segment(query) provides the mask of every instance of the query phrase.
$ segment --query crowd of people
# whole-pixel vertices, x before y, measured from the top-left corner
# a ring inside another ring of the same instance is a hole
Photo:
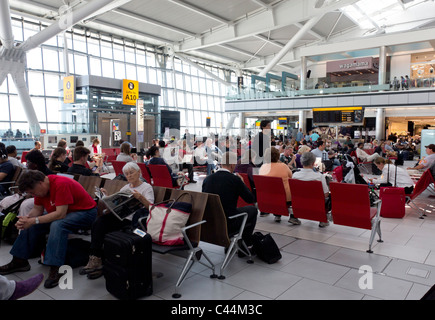
[[[253,174],[277,177],[282,179],[289,209],[289,224],[300,225],[299,219],[293,215],[291,204],[292,198],[288,180],[321,181],[325,198],[326,210],[330,210],[328,178],[324,173],[325,168],[322,164],[329,163],[331,170],[343,165],[343,159],[356,157],[365,162],[373,162],[381,174],[365,181],[383,186],[394,185],[405,188],[406,193],[412,193],[413,183],[405,168],[394,166],[390,159],[394,156],[400,161],[400,155],[407,160],[418,154],[418,138],[396,138],[392,135],[385,141],[371,140],[354,144],[350,137],[342,142],[335,143],[315,133],[304,135],[301,130],[294,138],[287,139],[273,135],[269,121],[262,121],[259,133],[250,139],[243,139],[239,137],[196,137],[187,131],[182,139],[155,140],[144,154],[144,163],[166,165],[173,178],[173,185],[177,186],[180,173],[187,169],[189,183],[195,183],[193,171],[198,165],[205,168],[206,175],[200,191],[219,195],[226,217],[247,211],[248,216],[242,238],[247,246],[252,250],[252,237],[259,213],[255,206],[237,207],[239,196],[247,203],[256,203],[256,195]],[[44,264],[50,266],[49,274],[44,283],[45,288],[57,287],[61,275],[59,269],[65,262],[68,235],[80,229],[91,229],[91,245],[88,264],[79,271],[91,279],[101,278],[103,271],[102,247],[105,234],[124,227],[136,225],[139,218],[147,215],[149,205],[154,202],[153,190],[150,184],[142,178],[142,172],[137,164],[138,155],[133,153],[130,142],[122,142],[117,161],[124,161],[123,175],[127,183],[122,190],[131,192],[143,205],[141,212],[133,212],[127,220],[122,222],[109,215],[97,216],[97,203],[78,182],[55,173],[71,173],[89,176],[101,174],[102,162],[100,143],[97,139],[87,148],[80,140],[73,150],[69,150],[64,141],[59,142],[48,160],[42,155],[39,143],[26,156],[27,168],[19,180],[18,187],[21,192],[29,197],[26,212],[20,215],[16,225],[20,233],[11,250],[12,260],[0,268],[0,276],[30,270],[29,259],[37,257],[45,246]],[[39,275],[22,282],[10,283],[4,286],[4,293],[0,288],[0,298],[16,298],[32,292],[42,280]],[[0,146],[0,180],[8,181],[13,173],[14,166],[22,164],[16,160],[16,148]],[[427,155],[412,168],[424,170],[435,167],[435,144],[425,146]],[[227,219],[229,232],[239,229],[242,219]],[[246,173],[250,179],[249,189],[239,173]],[[327,227],[330,223],[320,222],[319,227]],[[281,222],[281,216],[275,216],[275,222]],[[259,216],[267,216],[269,212],[261,212]],[[0,281],[6,281],[4,277],[0,277]],[[375,151],[368,154],[367,149]]]

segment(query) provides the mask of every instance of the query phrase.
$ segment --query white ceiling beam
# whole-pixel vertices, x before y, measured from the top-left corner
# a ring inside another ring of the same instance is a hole
[[[5,0],[1,0],[3,1],[0,1],[0,40],[3,46],[7,49],[12,49],[14,44],[14,36],[12,31],[11,20],[9,1]]]
[[[306,33],[311,35],[313,36],[319,40],[323,40],[326,38],[313,31],[314,30],[310,30]],[[295,23],[294,25],[298,27],[300,29],[302,29],[304,25],[300,23]]]
[[[262,35],[255,35],[255,37],[270,44],[280,48],[284,48],[282,47],[286,46],[280,43],[275,40],[270,39]]]
[[[194,33],[165,23],[134,13],[128,11],[123,9],[117,9],[112,11],[112,12],[138,21],[147,23],[172,31],[182,34],[186,36],[195,37],[198,35]]]
[[[323,14],[312,18],[307,22],[305,24],[291,39],[280,52],[278,52],[269,64],[260,72],[259,76],[264,77],[268,72],[272,70],[275,65],[279,63],[284,56],[291,50],[292,50],[295,45],[314,25],[318,23],[323,16]]]
[[[272,7],[272,6],[267,4],[260,0],[250,0],[253,2],[266,9],[271,9]]]
[[[301,48],[300,56],[317,56],[335,53],[340,53],[344,51],[348,52],[368,49],[377,48],[384,46],[391,46],[422,42],[432,41],[434,37],[435,28],[429,28],[429,29],[407,32],[403,32],[394,34],[380,35],[373,37],[359,38],[355,40],[344,41],[327,44],[312,46]]]
[[[230,25],[233,23],[232,22],[216,15],[209,12],[196,6],[190,4],[182,1],[180,0],[167,0],[170,2],[185,8],[189,10],[218,22],[222,23],[220,24]]]
[[[286,1],[272,7],[272,9],[253,15],[239,21],[232,27],[223,27],[217,30],[213,30],[205,33],[201,38],[195,39],[187,39],[178,45],[177,51],[185,52],[241,39],[246,37],[253,36],[266,32],[311,19],[316,16],[329,12],[354,3],[359,0],[343,0],[335,2],[328,6],[323,7],[320,9],[314,9],[315,0],[308,0],[306,1]]]
[[[103,7],[110,5],[114,0],[94,0],[84,5],[83,5],[76,9],[66,13],[64,17],[28,39],[19,46],[21,50],[28,51],[37,47],[48,40],[62,32],[70,28],[83,20],[88,18],[98,11]]]

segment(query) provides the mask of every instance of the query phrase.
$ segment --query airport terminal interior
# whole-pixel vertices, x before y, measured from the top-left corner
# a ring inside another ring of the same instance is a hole
[[[14,182],[11,175],[2,187],[0,201],[2,226],[11,197],[18,197],[9,186],[19,186],[19,179],[33,163],[25,156],[37,147],[44,155],[47,167],[54,151],[64,142],[67,150],[66,166],[72,168],[77,141],[81,141],[92,155],[84,164],[91,173],[99,175],[101,180],[86,190],[97,202],[95,190],[109,180],[129,182],[118,165],[120,152],[131,155],[129,162],[150,164],[151,150],[157,149],[180,184],[160,184],[157,174],[142,173],[142,178],[153,186],[156,199],[174,199],[179,188],[202,199],[201,215],[207,222],[197,228],[195,248],[174,253],[191,253],[192,269],[184,269],[186,255],[152,252],[152,291],[133,298],[143,300],[229,300],[263,301],[274,300],[422,300],[435,284],[435,72],[435,2],[431,0],[47,0],[1,0],[0,5],[0,141],[16,162]],[[268,263],[250,246],[251,257],[242,254],[242,235],[228,233],[222,241],[211,232],[231,219],[216,218],[223,210],[217,197],[201,198],[209,187],[204,181],[227,167],[222,159],[226,152],[233,152],[239,165],[251,164],[247,155],[257,159],[243,186],[253,191],[255,202],[247,205],[257,210],[254,232],[272,235],[282,257],[274,263]],[[282,194],[261,192],[254,177],[265,175],[260,167],[272,162],[277,149],[285,170],[294,176],[305,170],[300,160],[316,149],[314,171],[331,193],[332,208],[321,207],[328,212],[327,220],[319,220],[312,189],[290,190],[291,178],[283,178]],[[120,300],[109,287],[105,269],[93,280],[81,272],[83,265],[72,269],[72,287],[58,285],[48,288],[42,283],[22,300]],[[388,186],[403,193],[390,202],[374,179],[384,179],[388,162],[411,182],[402,188]],[[18,283],[40,273],[47,279],[51,267],[43,264],[43,254],[29,259],[30,271],[5,274],[6,279]],[[2,232],[0,247],[0,267],[10,263],[13,244],[5,240]],[[360,192],[340,197],[332,190],[336,186],[363,186],[363,205],[358,200]],[[69,239],[92,241],[90,228],[68,235]],[[204,145],[214,146],[216,152],[198,160]],[[334,218],[336,208],[349,204],[345,218]],[[89,187],[82,176],[63,171],[65,175]],[[355,214],[362,207],[366,208],[363,224]],[[228,245],[236,235],[234,257]],[[277,214],[278,201],[286,209]],[[291,204],[286,196],[287,188],[292,193]],[[211,277],[210,263],[214,268],[217,278]],[[381,212],[393,205],[392,213]],[[259,145],[257,137],[267,137]]]

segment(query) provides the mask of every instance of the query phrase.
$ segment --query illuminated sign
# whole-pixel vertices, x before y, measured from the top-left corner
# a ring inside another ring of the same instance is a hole
[[[123,104],[125,105],[136,106],[136,100],[139,99],[139,82],[137,81],[127,80],[123,80]]]
[[[75,78],[74,76],[68,76],[70,77],[65,77],[63,80],[64,104],[68,104],[75,103],[76,97],[76,87]]]

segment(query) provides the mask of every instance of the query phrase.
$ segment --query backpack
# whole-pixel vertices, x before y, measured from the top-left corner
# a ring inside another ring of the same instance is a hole
[[[0,218],[1,232],[0,236],[0,240],[2,240],[9,244],[13,244],[18,236],[19,232],[15,225],[18,220],[19,209],[21,205],[25,198],[22,198],[2,211],[3,215]]]

